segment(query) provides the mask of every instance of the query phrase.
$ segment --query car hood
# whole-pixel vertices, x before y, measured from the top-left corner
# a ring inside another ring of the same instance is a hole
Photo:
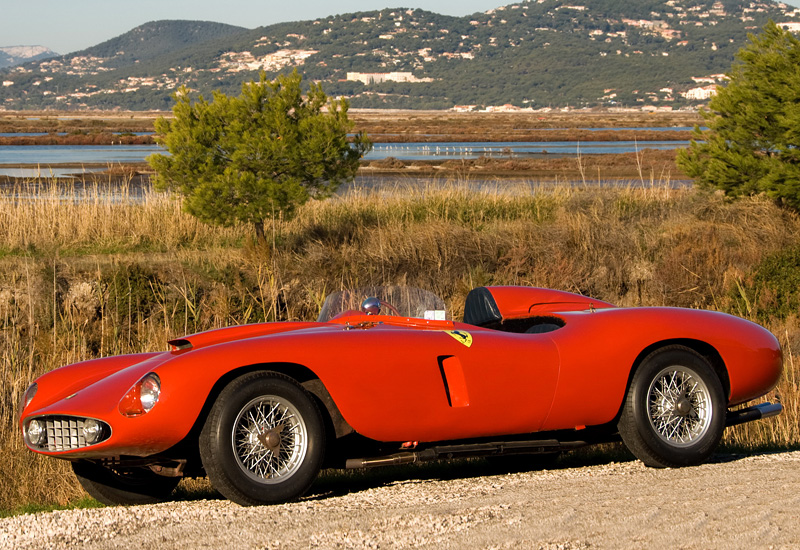
[[[173,351],[196,349],[233,341],[294,331],[317,327],[329,326],[328,323],[308,322],[272,322],[235,326],[211,330],[194,334],[171,340],[167,342],[173,347]]]

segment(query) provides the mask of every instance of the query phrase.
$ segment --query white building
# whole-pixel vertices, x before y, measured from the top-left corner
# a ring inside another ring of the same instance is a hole
[[[715,85],[710,85],[701,87],[693,88],[685,92],[682,92],[680,95],[687,99],[692,100],[706,100],[716,94],[717,86]]]
[[[367,85],[377,83],[388,81],[405,82],[432,82],[433,78],[426,78],[418,79],[410,72],[369,73],[348,72],[346,76],[346,81],[360,81]]]

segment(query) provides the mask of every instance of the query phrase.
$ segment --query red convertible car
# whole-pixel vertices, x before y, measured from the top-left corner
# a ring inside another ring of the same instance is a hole
[[[715,450],[726,426],[779,414],[782,405],[769,403],[730,410],[767,393],[777,383],[782,367],[782,353],[774,335],[754,323],[718,312],[669,308],[623,308],[575,294],[529,287],[478,287],[467,295],[463,323],[449,320],[442,301],[430,293],[401,286],[333,293],[325,302],[318,321],[262,323],[214,330],[172,340],[170,351],[110,357],[65,366],[39,377],[26,391],[19,420],[25,443],[34,452],[68,460],[87,493],[106,504],[136,504],[167,499],[182,476],[208,477],[213,487],[230,500],[245,505],[278,503],[302,496],[323,467],[365,467],[469,456],[553,454],[588,444],[621,439],[635,456],[654,468],[702,464]]]

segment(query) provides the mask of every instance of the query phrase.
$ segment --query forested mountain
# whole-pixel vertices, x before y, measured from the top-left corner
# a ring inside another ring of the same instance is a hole
[[[159,65],[168,65],[174,62],[183,63],[190,50],[205,43],[240,33],[248,29],[219,23],[192,21],[166,21],[149,22],[129,32],[73,55],[69,58],[91,58],[105,60],[103,66],[107,69],[124,69],[134,65],[141,65],[149,71]],[[172,52],[179,52],[175,59],[170,59]]]
[[[768,0],[528,0],[465,17],[449,17],[422,10],[393,9],[337,15],[315,20],[279,24],[250,30],[221,24],[189,21],[163,21],[146,24],[112,40],[78,53],[0,71],[0,109],[98,107],[102,108],[166,109],[172,106],[171,94],[182,84],[209,97],[214,90],[237,94],[242,84],[264,71],[270,76],[297,68],[306,78],[321,81],[327,94],[348,96],[354,107],[451,108],[457,105],[487,106],[508,104],[531,108],[574,106],[682,106],[704,100],[702,87],[716,84],[731,65],[736,51],[769,20],[800,30],[800,10]]]

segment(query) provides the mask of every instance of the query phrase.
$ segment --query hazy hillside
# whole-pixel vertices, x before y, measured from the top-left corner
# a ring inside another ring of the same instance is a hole
[[[34,61],[58,56],[57,53],[43,46],[12,46],[0,47],[0,69],[16,66],[30,61]]]
[[[142,63],[147,66],[151,63],[161,63],[177,54],[177,59],[183,59],[190,55],[191,48],[216,39],[229,36],[247,30],[243,28],[219,23],[194,21],[170,21],[166,20],[147,23],[136,28],[125,34],[74,54],[69,58],[94,58],[108,60],[103,64],[107,68],[126,68],[132,65]]]
[[[4,71],[0,105],[9,108],[54,107],[88,107],[148,109],[170,108],[174,89],[183,84],[208,96],[214,89],[237,94],[242,82],[255,78],[262,69],[272,76],[296,67],[306,78],[322,81],[328,94],[349,96],[355,107],[451,108],[456,105],[515,105],[519,107],[641,106],[678,107],[705,101],[703,88],[719,83],[750,32],[757,32],[769,19],[800,29],[800,10],[765,0],[580,0],[569,3],[559,0],[524,1],[467,17],[449,17],[422,10],[389,9],[332,16],[315,20],[281,24],[249,30],[213,23],[166,21],[151,23],[85,51]]]

